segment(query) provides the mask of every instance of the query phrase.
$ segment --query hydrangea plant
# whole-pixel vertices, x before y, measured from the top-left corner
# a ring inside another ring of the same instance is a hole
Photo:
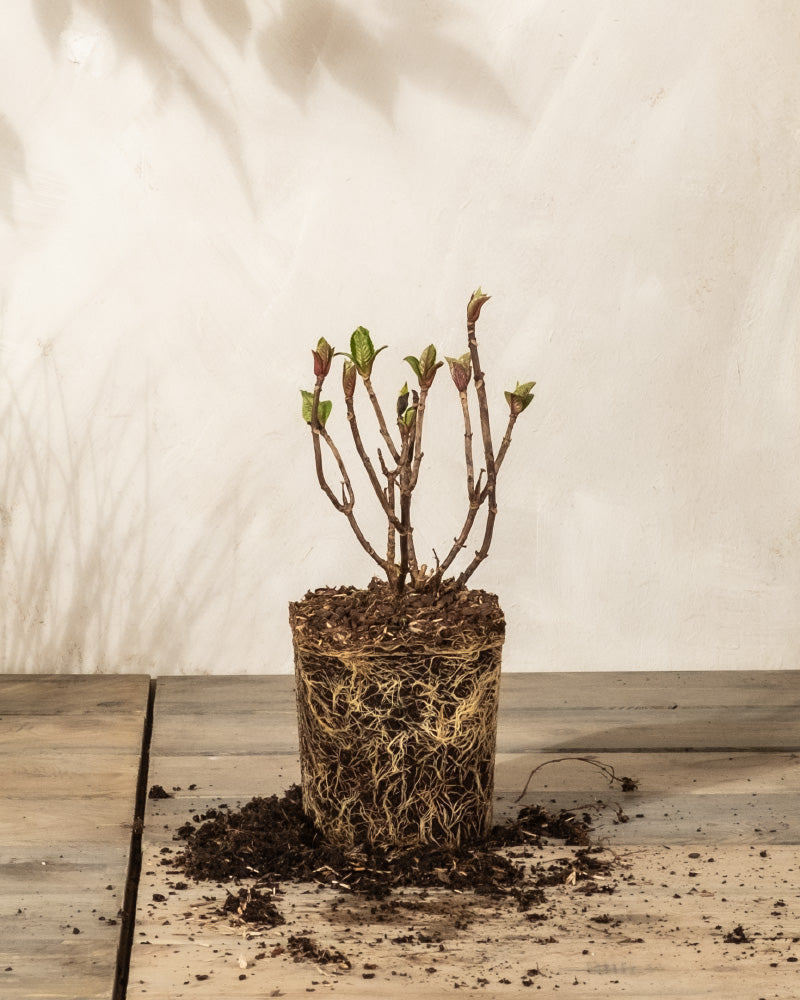
[[[375,348],[368,330],[360,325],[351,335],[349,352],[343,352],[342,387],[347,416],[355,448],[387,521],[387,542],[383,556],[368,539],[355,516],[355,492],[342,456],[327,427],[333,403],[320,397],[337,351],[322,337],[313,351],[314,391],[302,391],[302,416],[310,425],[318,483],[334,507],[345,516],[361,546],[382,569],[393,593],[400,597],[409,586],[417,591],[437,590],[458,554],[465,548],[480,510],[487,509],[482,540],[471,560],[457,578],[457,585],[464,585],[489,553],[497,511],[496,481],[511,441],[513,425],[532,400],[534,381],[519,383],[504,394],[509,408],[508,422],[498,451],[493,446],[484,373],[481,366],[475,327],[488,297],[479,287],[472,295],[467,306],[467,351],[458,357],[445,357],[453,384],[458,392],[463,420],[467,508],[461,527],[441,561],[434,550],[434,568],[419,564],[415,550],[411,501],[421,473],[423,431],[427,398],[437,374],[445,362],[437,359],[437,348],[431,343],[417,356],[405,357],[418,386],[410,389],[406,381],[399,391],[393,415],[397,429],[393,436],[371,381],[376,358],[386,347]],[[385,447],[377,449],[377,466],[365,448],[353,402],[360,382],[367,394]],[[477,400],[483,463],[476,477],[469,387]],[[327,447],[338,468],[341,479],[341,495],[337,495],[327,479],[323,463],[322,442]]]

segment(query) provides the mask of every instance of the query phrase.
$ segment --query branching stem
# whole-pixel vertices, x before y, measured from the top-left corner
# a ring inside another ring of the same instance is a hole
[[[323,490],[335,508],[345,515],[358,541],[370,557],[390,576],[391,568],[388,562],[380,557],[363,533],[353,512],[354,504],[354,495],[349,476],[340,453],[327,431],[319,422],[319,399],[324,378],[318,376],[315,386],[311,412],[311,428],[318,481]],[[324,440],[336,462],[342,477],[342,486],[343,496],[340,502],[326,480],[322,459],[320,439]]]
[[[474,321],[467,321],[468,343],[471,357],[474,383],[478,400],[482,440],[483,439],[485,468],[487,480],[484,489],[488,503],[487,517],[483,540],[481,546],[468,566],[459,576],[458,583],[463,586],[487,555],[490,547],[497,510],[495,489],[496,481],[496,468],[491,436],[491,431],[484,373],[481,368]]]
[[[418,358],[407,358],[419,380],[419,393],[414,389],[412,407],[408,407],[409,393],[407,384],[398,399],[399,444],[392,436],[370,378],[372,363],[376,354],[367,330],[360,328],[354,332],[342,375],[347,413],[355,449],[387,521],[386,559],[380,557],[364,534],[354,514],[355,495],[343,458],[320,419],[320,394],[334,351],[322,337],[314,353],[316,381],[308,417],[309,393],[303,393],[305,415],[311,426],[317,481],[332,504],[347,519],[362,548],[382,568],[396,597],[402,595],[407,584],[418,590],[431,590],[437,595],[445,573],[466,546],[480,509],[486,504],[486,519],[482,540],[468,566],[455,581],[462,587],[489,553],[497,511],[496,480],[508,450],[517,414],[530,403],[532,382],[517,385],[516,391],[506,393],[512,411],[498,452],[494,452],[484,372],[481,367],[476,334],[476,322],[487,296],[478,288],[467,307],[467,335],[470,360],[449,358],[451,375],[458,390],[464,426],[464,454],[468,507],[460,532],[442,561],[434,550],[435,567],[432,573],[417,564],[412,519],[412,498],[419,479],[423,456],[422,441],[428,393],[439,366],[432,344]],[[385,449],[377,448],[380,476],[362,440],[353,402],[357,371],[361,376],[375,414]],[[477,398],[484,467],[476,473],[473,435],[468,388],[472,380]],[[341,498],[326,479],[321,445],[324,440],[341,475]],[[331,404],[324,403],[326,416]]]
[[[463,390],[459,393],[465,430],[464,431],[465,461],[466,465],[467,485],[467,492],[470,502],[472,501],[475,488],[474,483],[474,470],[472,440],[473,436],[471,428],[471,423],[468,398],[466,390]]]
[[[376,395],[369,376],[364,376],[363,381],[377,418],[381,435],[385,442],[394,461],[399,463],[400,455],[388,430],[381,407]]]

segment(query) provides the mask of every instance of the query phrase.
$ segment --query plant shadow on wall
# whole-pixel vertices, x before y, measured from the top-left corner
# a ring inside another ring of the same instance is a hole
[[[265,82],[283,92],[303,111],[326,73],[352,96],[391,124],[397,93],[403,80],[435,92],[445,99],[479,111],[521,117],[521,113],[494,68],[475,51],[448,36],[448,27],[472,16],[457,0],[411,0],[398,4],[383,0],[373,0],[363,8],[330,0],[288,0],[263,6],[241,0],[112,0],[30,0],[36,23],[54,59],[81,62],[79,51],[91,51],[90,22],[106,32],[121,63],[131,58],[146,70],[156,84],[159,103],[173,96],[184,96],[220,143],[252,208],[254,198],[239,127],[236,88],[231,76],[231,52],[243,62],[252,52],[264,72]],[[22,139],[11,123],[0,115],[0,212],[13,223],[12,200],[14,181],[27,181]]]
[[[211,506],[187,552],[176,556],[172,580],[163,579],[169,553],[154,554],[148,531],[151,515],[147,406],[141,408],[141,419],[110,412],[106,387],[77,414],[70,412],[49,344],[16,386],[0,371],[0,672],[145,672],[172,673],[186,669],[186,642],[214,603],[228,600],[220,592],[220,580],[230,585],[235,581],[237,540],[244,522],[251,520],[256,498],[246,503],[240,478],[234,477],[216,504]],[[228,618],[236,612],[225,604],[220,612]],[[221,651],[209,648],[209,657]]]

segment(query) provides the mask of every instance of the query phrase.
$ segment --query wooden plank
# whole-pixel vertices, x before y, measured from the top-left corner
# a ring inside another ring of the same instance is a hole
[[[531,771],[573,743],[612,747],[600,760],[640,783],[636,792],[623,794],[592,765],[572,760],[546,766],[535,774],[524,802],[540,801],[552,808],[583,807],[595,817],[597,833],[620,860],[612,895],[584,896],[565,884],[552,890],[541,925],[477,899],[462,899],[467,926],[457,929],[436,892],[415,900],[414,933],[408,934],[409,910],[378,920],[373,902],[350,898],[334,908],[332,891],[290,886],[281,901],[288,924],[255,934],[214,913],[225,897],[225,887],[207,883],[178,888],[183,878],[166,863],[179,846],[174,830],[195,813],[226,802],[232,809],[255,795],[279,793],[299,778],[291,678],[270,678],[268,698],[253,677],[208,685],[171,678],[164,703],[158,694],[149,783],[160,783],[173,797],[148,802],[142,878],[127,1000],[323,995],[349,997],[450,996],[459,987],[501,997],[530,996],[532,986],[576,998],[626,996],[643,998],[745,996],[794,997],[800,937],[800,892],[795,864],[800,838],[800,758],[792,752],[772,752],[748,746],[760,729],[791,728],[790,697],[774,677],[768,696],[737,674],[729,679],[735,690],[719,689],[720,675],[688,679],[686,708],[671,709],[662,696],[645,699],[643,684],[608,690],[608,675],[589,677],[578,691],[610,694],[604,707],[584,711],[564,702],[555,685],[549,686],[550,708],[541,707],[536,677],[516,677],[502,708],[496,785],[498,817],[519,807],[513,804]],[[352,969],[339,971],[290,960],[285,949],[289,933],[309,932],[322,947],[337,947],[352,959]],[[688,736],[713,748],[687,754],[664,749]],[[734,945],[724,939],[741,922],[752,941]],[[745,751],[714,752],[715,742],[743,742]],[[541,857],[563,855],[567,848],[543,847]]]
[[[522,708],[610,709],[619,708],[630,710],[645,708],[670,709],[676,706],[680,708],[741,707],[800,705],[800,670],[709,671],[675,671],[569,672],[547,672],[539,673],[503,672],[501,697],[506,704]]]
[[[121,798],[103,797],[85,798],[81,796],[64,797],[48,793],[37,799],[29,798],[21,806],[19,800],[0,798],[0,864],[25,860],[51,860],[62,857],[83,861],[106,855],[111,859],[126,854],[131,835],[135,789],[139,771],[132,767],[130,792]]]
[[[682,794],[704,794],[715,793],[751,795],[755,792],[794,795],[800,793],[800,757],[792,754],[760,753],[681,753],[611,753],[596,756],[597,762],[611,767],[617,776],[629,776],[639,783],[639,794],[674,792]],[[296,753],[283,755],[162,755],[150,761],[149,784],[161,784],[177,800],[194,803],[206,798],[229,797],[238,802],[259,794],[271,794],[300,781],[299,759]],[[498,794],[513,801],[522,791],[532,770],[540,768],[530,781],[528,796],[545,796],[555,790],[566,793],[620,794],[618,784],[612,785],[595,765],[585,763],[581,757],[570,755],[565,761],[556,763],[553,755],[536,753],[498,753],[496,763],[496,785]]]
[[[116,884],[106,882],[110,872],[107,865],[81,865],[56,861],[45,864],[35,861],[0,866],[0,996],[22,998],[109,997],[109,964],[112,972],[121,928],[120,909],[124,903],[125,878]],[[124,872],[126,859],[124,851],[119,858],[117,871]]]
[[[541,673],[503,672],[501,698],[504,707],[561,709],[569,707],[569,711],[623,708],[628,711],[645,708],[655,709],[766,706],[800,706],[800,670],[686,671],[662,672],[638,671],[579,673],[547,672]],[[159,679],[158,705],[171,715],[225,713],[235,709],[236,714],[260,713],[265,711],[294,713],[295,707],[292,675],[243,676],[165,677]]]
[[[293,675],[238,675],[230,676],[216,675],[199,677],[169,676],[158,679],[158,695],[155,710],[168,713],[171,717],[177,715],[211,715],[211,709],[226,714],[234,713],[295,712],[294,681]]]
[[[0,756],[20,757],[44,748],[73,756],[105,754],[129,754],[133,748],[137,753],[141,746],[142,717],[135,714],[103,710],[100,714],[78,714],[61,716],[21,715],[11,715],[0,718]]]
[[[149,687],[149,677],[142,675],[48,675],[6,674],[0,676],[0,716],[16,714],[30,715],[58,715],[96,713],[104,711],[126,711],[130,704],[141,698],[142,690]]]
[[[4,799],[28,799],[39,800],[43,784],[60,789],[61,797],[82,796],[88,800],[111,796],[115,798],[129,794],[132,766],[130,753],[78,753],[66,754],[61,750],[44,750],[26,748],[25,753],[13,756],[13,765],[3,768],[2,785],[2,795]]]
[[[599,769],[578,760],[545,767],[534,776],[522,801],[517,801],[532,770],[548,761],[543,755],[501,754],[497,759],[495,781],[495,820],[515,815],[522,806],[538,803],[553,811],[568,809],[591,817],[596,836],[613,846],[702,842],[721,844],[761,843],[800,844],[800,761],[787,755],[671,754],[610,754],[597,758],[617,775],[635,776],[639,788],[624,794],[617,784],[611,785]],[[171,757],[152,763],[150,782],[160,784],[172,797],[148,803],[148,837],[161,848],[173,844],[174,831],[194,815],[224,805],[234,810],[253,797],[279,794],[299,780],[299,762],[296,757],[203,758]]]
[[[591,709],[544,709],[509,706],[507,702],[501,706],[498,727],[498,748],[504,752],[519,751],[575,752],[727,750],[800,751],[800,711],[793,706],[703,707],[668,709],[639,708]]]
[[[604,709],[590,710],[517,708],[506,703],[501,706],[498,725],[497,748],[502,752],[562,752],[726,750],[800,751],[800,712],[791,706],[738,708],[642,709]],[[179,714],[169,716],[169,725],[155,728],[152,747],[157,754],[177,755],[183,752],[196,755],[212,750],[217,754],[249,755],[266,752],[289,754],[298,748],[295,712],[265,710],[255,713],[218,711],[207,715]]]
[[[113,997],[122,923],[119,911],[124,902],[140,760],[149,695],[149,678],[125,676],[117,688],[108,677],[58,677],[1,678],[0,688],[0,995],[5,1000],[84,1000]]]
[[[176,876],[165,876],[160,884],[165,899],[143,901],[127,1000],[179,1000],[190,997],[238,998],[299,997],[309,993],[348,998],[453,997],[454,989],[481,990],[490,997],[530,997],[538,985],[547,995],[586,998],[626,996],[652,1000],[766,996],[787,999],[796,997],[799,916],[795,898],[782,885],[786,871],[796,864],[794,848],[775,847],[763,858],[746,846],[709,853],[707,845],[688,844],[679,849],[658,846],[623,855],[613,892],[587,896],[568,885],[553,887],[546,904],[535,910],[545,919],[532,925],[519,914],[479,899],[461,897],[460,920],[472,926],[457,928],[442,915],[453,903],[438,893],[400,895],[416,909],[401,908],[376,922],[374,902],[338,896],[330,890],[309,893],[290,886],[280,902],[288,924],[255,935],[215,913],[225,899],[225,886],[194,886],[175,890]],[[353,968],[346,970],[294,962],[286,952],[287,936],[308,931],[322,947],[334,947],[349,957]],[[723,940],[740,924],[751,942],[737,945]],[[537,859],[545,863],[564,856],[564,848],[544,848]],[[155,871],[161,856],[147,853],[144,866]]]

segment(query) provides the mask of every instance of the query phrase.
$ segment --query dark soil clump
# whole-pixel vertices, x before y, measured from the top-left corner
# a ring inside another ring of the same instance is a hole
[[[544,887],[566,883],[586,883],[586,891],[599,891],[594,877],[608,871],[609,864],[598,857],[600,849],[591,845],[589,824],[564,810],[554,817],[538,807],[524,807],[513,821],[492,828],[490,835],[479,843],[452,848],[425,847],[386,849],[364,846],[346,850],[327,845],[302,809],[300,788],[293,786],[281,796],[253,799],[238,810],[212,809],[179,828],[176,836],[186,841],[186,850],[168,862],[196,880],[223,881],[243,879],[256,880],[260,889],[275,889],[285,881],[317,883],[374,899],[383,899],[400,887],[468,891],[506,901],[522,913],[544,901]],[[255,889],[240,889],[237,895],[229,894],[225,910],[247,921],[272,925],[282,920],[272,900]],[[536,865],[533,850],[553,837],[581,847],[573,855],[547,866]]]
[[[285,919],[271,898],[256,888],[247,889],[242,887],[237,894],[228,893],[225,903],[222,909],[223,913],[235,915],[245,922],[256,923],[266,927],[271,927],[285,923]]]

